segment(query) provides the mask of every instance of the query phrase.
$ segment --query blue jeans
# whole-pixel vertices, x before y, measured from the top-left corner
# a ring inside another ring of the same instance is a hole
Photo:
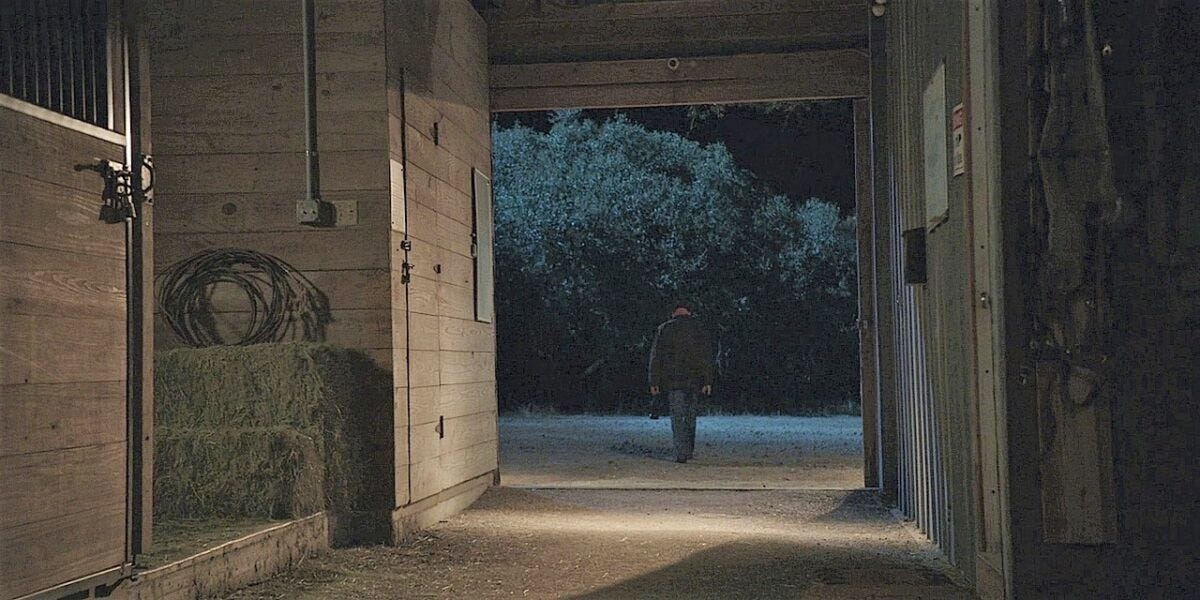
[[[693,458],[699,395],[697,390],[671,390],[668,394],[671,416],[671,423],[675,453],[678,460],[688,460]]]

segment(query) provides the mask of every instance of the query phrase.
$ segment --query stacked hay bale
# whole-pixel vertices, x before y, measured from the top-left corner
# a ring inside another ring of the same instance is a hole
[[[156,355],[154,511],[156,518],[171,520],[239,517],[258,518],[285,518],[305,516],[326,509],[345,512],[361,509],[372,496],[371,489],[383,483],[367,474],[381,429],[391,425],[391,375],[377,368],[364,354],[323,344],[284,343],[262,345],[177,349]]]

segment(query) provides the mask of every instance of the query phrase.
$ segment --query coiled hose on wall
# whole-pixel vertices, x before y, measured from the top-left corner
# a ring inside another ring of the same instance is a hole
[[[324,341],[326,325],[332,321],[327,297],[303,274],[277,257],[246,249],[222,248],[205,251],[170,266],[156,277],[156,296],[163,317],[177,336],[187,344],[194,347],[259,344],[289,340]],[[234,285],[244,292],[249,301],[246,326],[239,340],[226,340],[220,333],[212,300],[215,289],[222,284]]]

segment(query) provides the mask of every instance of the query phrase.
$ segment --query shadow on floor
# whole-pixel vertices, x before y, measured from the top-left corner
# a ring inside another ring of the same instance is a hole
[[[837,506],[813,520],[818,523],[834,523],[867,522],[889,520],[888,513],[881,502],[878,490],[868,489],[860,489],[847,492]]]
[[[870,566],[869,558],[862,553],[827,547],[818,548],[796,544],[756,541],[726,543],[701,551],[666,567],[571,598],[582,600],[625,598],[651,599],[706,598],[736,599],[855,598],[969,598],[944,575],[933,570],[909,565]]]

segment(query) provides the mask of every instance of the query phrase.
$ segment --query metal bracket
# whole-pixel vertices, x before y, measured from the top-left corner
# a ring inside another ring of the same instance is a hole
[[[146,198],[153,188],[153,166],[149,156],[141,156],[141,168],[149,172],[147,184],[141,189],[135,189],[133,182],[133,173],[131,168],[119,162],[102,159],[90,164],[79,164],[73,168],[78,172],[89,170],[98,173],[103,180],[102,201],[98,220],[111,224],[121,223],[138,217],[138,205]]]

